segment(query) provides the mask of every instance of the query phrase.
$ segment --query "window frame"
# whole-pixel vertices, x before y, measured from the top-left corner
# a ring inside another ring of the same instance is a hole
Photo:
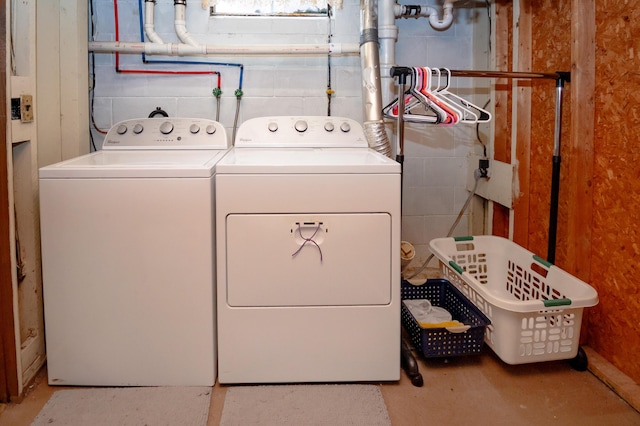
[[[330,8],[328,0],[324,0],[323,5],[315,6],[300,4],[300,6],[295,12],[277,12],[273,10],[275,0],[262,0],[266,3],[268,1],[271,5],[271,12],[264,12],[261,10],[252,12],[247,10],[234,12],[234,11],[223,10],[222,12],[217,12],[216,9],[219,5],[217,4],[210,7],[209,13],[210,17],[267,17],[328,17]],[[243,2],[239,0],[218,0],[218,3],[227,3],[226,6],[241,7]],[[317,7],[318,11],[314,12],[309,10],[313,7]],[[295,0],[299,3],[303,3],[308,0]]]

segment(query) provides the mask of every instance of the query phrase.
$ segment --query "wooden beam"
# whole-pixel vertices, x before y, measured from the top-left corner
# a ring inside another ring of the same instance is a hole
[[[568,203],[568,210],[572,212],[572,216],[567,225],[568,229],[567,241],[571,242],[567,248],[567,270],[588,283],[591,273],[590,269],[592,209],[592,189],[594,154],[595,92],[595,33],[596,29],[595,12],[595,0],[572,0],[572,55],[570,92],[572,100],[571,117],[572,129],[569,143],[572,166],[568,170],[568,186],[573,189],[567,193]]]
[[[494,119],[494,130],[493,159],[506,163],[511,163],[511,99],[512,81],[508,79],[496,79],[494,89],[494,116],[498,119]],[[492,41],[495,53],[494,69],[501,71],[508,71],[512,70],[511,51],[512,1],[497,0],[495,4],[495,37]],[[492,222],[492,234],[504,237],[509,237],[509,209],[498,204],[494,204]]]
[[[567,225],[567,252],[565,269],[586,282],[591,282],[591,261],[593,200],[594,152],[595,95],[596,43],[596,11],[595,0],[572,0],[571,47],[571,97],[572,101],[571,116],[572,129],[570,134],[569,147],[571,166],[568,171],[567,186],[573,189],[567,193],[567,210],[572,213]],[[581,335],[581,343],[588,342],[589,326],[589,311],[584,316],[585,326]]]
[[[513,212],[514,216],[513,241],[528,249],[529,235],[530,175],[531,125],[531,82],[526,80],[516,80],[516,87],[515,134],[515,156],[517,161],[518,191],[514,200]],[[531,36],[532,20],[531,5],[529,1],[519,0],[519,13],[514,17],[517,21],[514,25],[514,33],[517,33],[517,43],[513,43],[517,50],[517,55],[514,55],[515,67],[518,72],[531,71]]]
[[[12,145],[6,139],[8,122],[7,117],[7,73],[5,67],[0,67],[0,130],[0,185],[0,362],[0,401],[5,401],[18,396],[19,392],[17,356],[13,301],[13,287],[11,253],[11,229],[8,178],[8,151]],[[0,9],[0,63],[7,64],[6,16],[6,2],[2,2]]]

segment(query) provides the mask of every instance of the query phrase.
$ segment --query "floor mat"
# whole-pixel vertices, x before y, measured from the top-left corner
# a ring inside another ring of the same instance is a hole
[[[231,387],[226,394],[220,425],[224,426],[265,425],[357,425],[367,426],[391,424],[387,410],[380,389],[373,385],[275,385],[273,386],[245,386]]]
[[[199,426],[206,425],[211,395],[211,387],[133,387],[131,388],[96,388],[65,390],[56,391],[34,420],[31,426],[58,425],[127,426],[131,425]]]

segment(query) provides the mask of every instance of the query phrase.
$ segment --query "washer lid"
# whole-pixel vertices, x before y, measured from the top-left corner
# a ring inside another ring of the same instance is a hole
[[[400,164],[385,156],[369,148],[234,148],[217,164],[216,174],[300,174],[337,173],[344,174],[383,173],[400,174]]]
[[[99,151],[41,168],[39,172],[39,178],[140,178],[149,177],[153,178],[174,177],[209,177],[213,175],[216,163],[226,154],[228,150],[149,151]]]

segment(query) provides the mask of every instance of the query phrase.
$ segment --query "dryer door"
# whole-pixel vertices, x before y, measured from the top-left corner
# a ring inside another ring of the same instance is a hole
[[[329,306],[352,305],[385,305],[391,303],[391,255],[397,251],[391,248],[391,216],[386,213],[366,213],[362,214],[234,214],[227,216],[226,224],[227,274],[227,303],[231,306]]]

